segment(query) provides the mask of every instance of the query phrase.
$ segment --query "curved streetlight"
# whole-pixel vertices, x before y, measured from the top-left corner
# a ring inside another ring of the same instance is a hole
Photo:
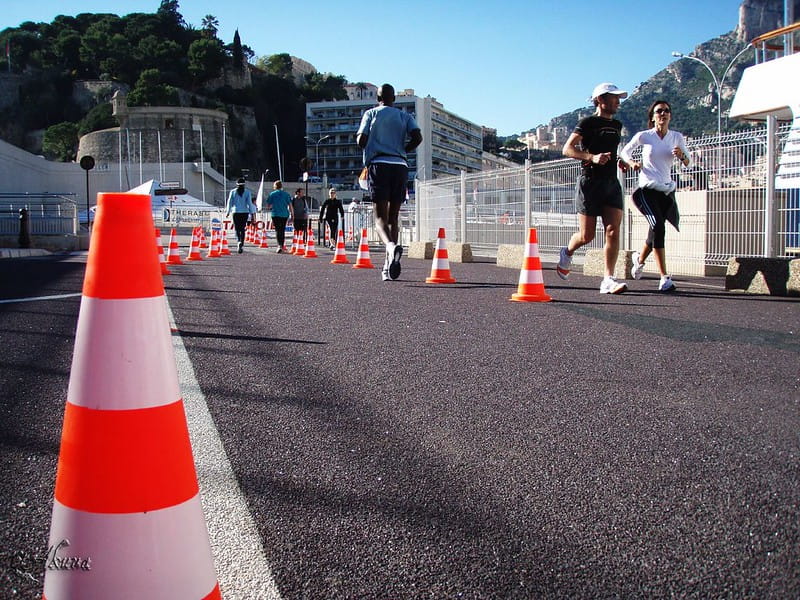
[[[688,55],[675,51],[670,54],[674,57],[693,60],[703,65],[711,75],[716,89],[717,99],[717,163],[716,167],[717,175],[717,186],[721,185],[721,121],[721,103],[722,85],[730,69],[739,57],[746,51],[752,47],[748,44],[747,46],[738,52],[728,65],[724,71],[721,79],[717,79],[716,75],[708,64],[704,61],[694,56]]]
[[[674,51],[670,54],[674,57],[690,59],[700,63],[706,68],[711,75],[714,82],[717,95],[717,112],[718,122],[717,127],[718,139],[721,138],[721,100],[722,86],[729,71],[738,58],[746,51],[753,47],[749,44],[738,52],[728,65],[723,73],[722,77],[718,79],[713,71],[707,63],[699,58]]]
[[[315,141],[312,137],[306,136],[305,135],[305,139],[309,142],[315,145],[315,163],[318,168],[318,152],[319,144],[323,141],[330,138],[330,135],[326,135]]]

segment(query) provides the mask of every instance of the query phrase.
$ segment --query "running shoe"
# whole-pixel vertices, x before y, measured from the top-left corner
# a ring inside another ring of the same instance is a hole
[[[637,280],[641,278],[644,266],[644,262],[640,262],[640,253],[635,251],[632,255],[632,263],[631,274],[634,279]]]
[[[627,290],[627,285],[624,283],[618,282],[612,277],[605,277],[602,282],[600,288],[600,294],[621,294]]]
[[[403,250],[402,245],[398,244],[394,247],[388,270],[389,275],[392,280],[396,280],[399,276],[401,272],[401,268],[400,259],[401,259]]]
[[[665,276],[661,278],[659,285],[658,291],[663,293],[676,292],[676,287],[672,280],[670,276]]]
[[[243,244],[242,242],[238,242],[238,252],[240,255],[243,251]]]
[[[389,270],[386,268],[384,268],[381,273],[382,273],[382,279],[383,281],[387,281],[391,280]]]
[[[566,280],[568,279],[570,273],[572,261],[572,257],[567,253],[567,248],[563,247],[560,251],[560,257],[556,269],[558,275],[561,279]]]

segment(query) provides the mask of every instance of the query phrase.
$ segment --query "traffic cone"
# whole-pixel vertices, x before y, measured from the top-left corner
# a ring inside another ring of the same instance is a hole
[[[199,249],[207,249],[209,246],[206,234],[204,229],[201,226],[199,229]]]
[[[216,229],[211,229],[211,238],[209,246],[209,250],[205,258],[215,258],[220,257],[219,243],[218,242],[220,232]]]
[[[512,294],[511,300],[521,302],[547,302],[553,300],[550,296],[546,294],[543,279],[542,269],[538,251],[538,245],[537,232],[535,228],[529,228],[529,238],[525,248],[523,264],[520,274],[517,293]]]
[[[172,228],[170,236],[169,250],[169,254],[167,260],[167,264],[183,264],[180,256],[178,243],[177,240],[177,233],[175,228]]]
[[[307,233],[308,241],[305,253],[304,252],[303,258],[317,258],[318,256],[315,250],[315,243],[314,238],[313,231],[309,228]]]
[[[269,248],[268,244],[267,239],[266,229],[259,229],[260,242],[258,247],[264,249]]]
[[[292,240],[291,247],[288,253],[291,254],[295,254],[297,250],[297,232],[298,231],[294,230]]]
[[[448,257],[448,253],[445,241],[445,228],[439,228],[430,277],[426,278],[426,283],[436,284],[447,283],[456,283],[456,280],[451,276]]]
[[[306,249],[306,243],[304,237],[304,231],[298,231],[297,252],[295,253],[299,256],[304,257]]]
[[[361,236],[360,243],[356,258],[356,262],[353,266],[353,268],[362,268],[360,269],[368,268],[370,269],[375,268],[371,261],[367,239],[367,230],[363,228]]]
[[[199,237],[200,235],[199,228],[194,228],[190,247],[190,252],[187,257],[187,261],[199,261],[203,260],[200,253],[199,244]]]
[[[43,599],[52,600],[80,598],[221,599],[202,507],[170,333],[163,283],[159,270],[157,252],[152,243],[153,224],[150,195],[101,192],[87,262],[65,408],[44,579]]]
[[[347,238],[347,243],[355,243],[354,235],[354,231],[352,227],[349,229],[348,240]]]
[[[324,247],[328,248],[331,247],[330,227],[327,221],[326,220],[324,227]]]
[[[228,234],[227,230],[221,230],[220,234],[221,236],[221,243],[220,256],[228,256],[232,254],[229,247]]]
[[[155,233],[156,241],[158,252],[160,267],[162,275],[171,274],[167,267],[166,260],[164,254],[164,250],[161,238],[161,232],[159,228],[155,228]]]
[[[350,264],[350,263],[346,255],[344,237],[344,232],[340,229],[338,232],[336,250],[333,258],[330,262],[333,264]]]

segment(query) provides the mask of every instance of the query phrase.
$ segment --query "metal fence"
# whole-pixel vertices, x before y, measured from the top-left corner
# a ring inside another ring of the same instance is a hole
[[[799,252],[800,203],[797,190],[770,190],[769,179],[775,176],[774,162],[769,163],[767,128],[756,128],[742,132],[686,140],[693,160],[688,168],[675,169],[674,176],[678,183],[677,198],[681,214],[681,233],[668,229],[667,244],[670,262],[677,274],[703,274],[707,266],[726,266],[730,256],[787,256]],[[500,244],[524,244],[528,227],[537,227],[540,253],[554,256],[578,228],[574,195],[575,185],[580,173],[580,162],[570,158],[506,169],[417,182],[413,240],[434,240],[439,228],[444,226],[448,240],[469,243],[475,253],[493,256]],[[624,249],[638,249],[647,235],[647,223],[630,201],[630,194],[637,186],[637,173],[619,174],[627,197],[622,236]],[[777,129],[775,147],[781,149],[791,127],[784,125]],[[596,239],[583,250],[603,246],[602,223],[600,219]]]
[[[20,231],[20,210],[25,208],[28,212],[29,224],[29,231],[31,235],[76,235],[79,227],[78,218],[78,212],[76,202],[65,195],[35,194],[0,194],[0,235],[18,235]]]

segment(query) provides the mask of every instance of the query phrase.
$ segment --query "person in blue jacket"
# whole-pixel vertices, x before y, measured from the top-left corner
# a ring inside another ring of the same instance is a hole
[[[238,253],[242,254],[245,238],[245,230],[248,220],[254,221],[257,208],[253,200],[252,193],[246,187],[246,180],[240,177],[237,181],[237,187],[230,192],[228,199],[226,213],[226,218],[232,216],[238,242]]]

